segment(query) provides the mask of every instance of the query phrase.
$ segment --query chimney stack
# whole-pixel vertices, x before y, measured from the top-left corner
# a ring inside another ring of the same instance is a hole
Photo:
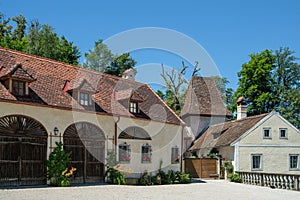
[[[135,81],[135,77],[137,72],[136,70],[131,68],[132,69],[127,69],[127,70],[123,72],[122,77],[123,78]]]
[[[243,119],[243,118],[247,117],[247,106],[246,99],[243,97],[239,97],[237,101],[237,120]]]

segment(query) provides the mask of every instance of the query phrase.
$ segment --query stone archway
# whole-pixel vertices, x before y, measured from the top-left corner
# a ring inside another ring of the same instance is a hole
[[[46,167],[45,162],[47,158],[47,132],[41,123],[34,119],[23,115],[9,115],[0,118],[0,186],[25,185],[37,185],[46,184]]]
[[[79,122],[71,125],[65,130],[63,138],[64,148],[67,151],[72,151],[71,160],[68,165],[76,168],[77,169],[72,180],[70,180],[74,183],[89,183],[98,182],[103,180],[104,176],[105,142],[105,136],[102,130],[98,127],[90,123],[86,122]]]

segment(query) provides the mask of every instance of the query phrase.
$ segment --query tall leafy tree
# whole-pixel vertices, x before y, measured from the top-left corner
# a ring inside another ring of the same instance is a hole
[[[131,58],[129,53],[125,53],[119,56],[114,56],[112,61],[109,66],[105,67],[104,72],[109,74],[121,77],[124,71],[125,71],[128,69],[134,69],[136,62],[133,58]]]
[[[6,19],[2,13],[0,13],[0,46],[36,55],[72,64],[77,64],[80,57],[80,53],[77,47],[71,42],[67,41],[65,37],[63,36],[59,38],[52,27],[46,24],[42,25],[36,20],[31,23],[28,29],[26,28],[27,22],[26,18],[22,15],[17,16],[13,17],[11,22],[10,18]],[[16,26],[12,26],[13,22]]]
[[[67,63],[74,64],[78,64],[78,60],[80,57],[80,53],[78,49],[72,42],[68,42],[63,35],[60,39],[54,31],[54,28],[47,24],[40,25],[38,21],[32,22],[26,37],[28,41],[28,45],[26,51],[28,53],[48,58]]]
[[[56,47],[59,42],[59,39],[53,28],[47,24],[41,25],[37,20],[33,22],[32,22],[28,32],[27,38],[28,40],[28,46],[26,51],[31,54],[32,54],[48,58],[57,58],[57,54]]]
[[[225,104],[229,110],[233,113],[236,111],[236,106],[235,102],[234,91],[232,88],[228,88],[227,85],[229,82],[227,78],[218,76],[211,76],[212,80],[213,78],[219,91]]]
[[[93,50],[89,50],[89,52],[85,54],[85,60],[83,64],[83,67],[86,68],[102,72],[104,72],[107,66],[111,65],[110,64],[113,60],[113,56],[112,52],[108,49],[106,43],[105,45],[101,39],[97,41],[96,41],[94,45],[94,49]]]
[[[274,66],[273,65],[275,60],[274,56],[270,50],[265,50],[260,53],[256,54],[250,54],[250,61],[242,65],[242,70],[238,73],[239,81],[238,83],[239,87],[237,88],[236,95],[237,97],[242,96],[246,97],[248,104],[248,112],[250,115],[254,115],[269,112],[275,107],[272,100],[272,86],[271,82],[272,80],[271,76],[271,72]]]
[[[300,65],[296,62],[297,58],[293,54],[295,53],[288,48],[281,48],[275,51],[265,50],[257,54],[250,54],[250,61],[242,65],[242,70],[238,73],[239,79],[239,85],[235,94],[236,97],[242,96],[246,97],[248,104],[248,114],[252,115],[269,112],[275,110],[297,127],[300,128]]]
[[[275,56],[274,69],[272,73],[273,81],[273,89],[274,104],[275,110],[279,111],[281,114],[293,124],[300,128],[300,65],[295,61],[299,60],[293,55],[295,52],[286,47],[287,48],[281,48],[275,51]]]

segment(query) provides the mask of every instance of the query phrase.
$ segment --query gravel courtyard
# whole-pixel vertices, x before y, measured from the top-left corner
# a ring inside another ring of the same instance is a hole
[[[289,200],[300,199],[300,192],[284,190],[248,185],[226,182],[228,181],[216,180],[206,180],[205,183],[197,182],[186,185],[174,185],[152,186],[120,186],[108,185],[86,186],[79,187],[57,188],[52,187],[34,188],[8,189],[0,189],[0,200],[13,200],[17,199],[20,200],[25,199],[32,200],[53,199],[74,200],[78,199],[89,200],[99,199],[108,200],[135,199],[148,199],[177,200],[212,199],[240,199],[238,200],[247,199],[268,199],[277,200],[287,199]]]

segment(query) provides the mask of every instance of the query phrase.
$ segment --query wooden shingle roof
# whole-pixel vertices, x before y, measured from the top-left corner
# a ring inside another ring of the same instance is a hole
[[[264,114],[258,115],[244,118],[239,120],[235,120],[219,124],[214,125],[209,127],[205,132],[199,139],[195,141],[190,150],[207,149],[211,149],[217,147],[221,147],[228,146],[253,127],[260,121],[270,113],[266,113]]]
[[[100,114],[128,116],[128,117],[150,119],[157,121],[180,125],[179,124],[183,123],[179,117],[162,101],[148,85],[99,72],[89,70],[68,64],[36,56],[23,53],[0,47],[0,67],[2,67],[0,77],[7,74],[13,70],[17,63],[21,64],[24,71],[37,79],[29,84],[29,97],[26,98],[26,103],[31,103],[37,106],[41,104],[48,106],[53,106],[57,108],[68,109],[75,109],[84,111],[89,109],[79,104],[64,88],[66,85],[66,81],[70,81],[70,89],[80,86],[90,91],[96,91],[92,94],[95,107],[95,111]],[[135,97],[144,100],[139,104],[139,108],[142,114],[138,115],[129,112],[127,108],[115,99],[115,93],[129,89],[135,91]],[[25,100],[20,99],[16,99],[7,89],[4,85],[0,83],[0,101],[8,101],[13,102],[17,101],[22,104]],[[162,106],[151,106],[157,104]]]
[[[207,77],[201,77],[193,76],[189,83],[187,94],[184,106],[181,113],[181,116],[190,115],[201,115],[218,116],[222,116],[231,117],[232,113],[228,110],[224,104],[223,100],[215,83],[214,79]]]

